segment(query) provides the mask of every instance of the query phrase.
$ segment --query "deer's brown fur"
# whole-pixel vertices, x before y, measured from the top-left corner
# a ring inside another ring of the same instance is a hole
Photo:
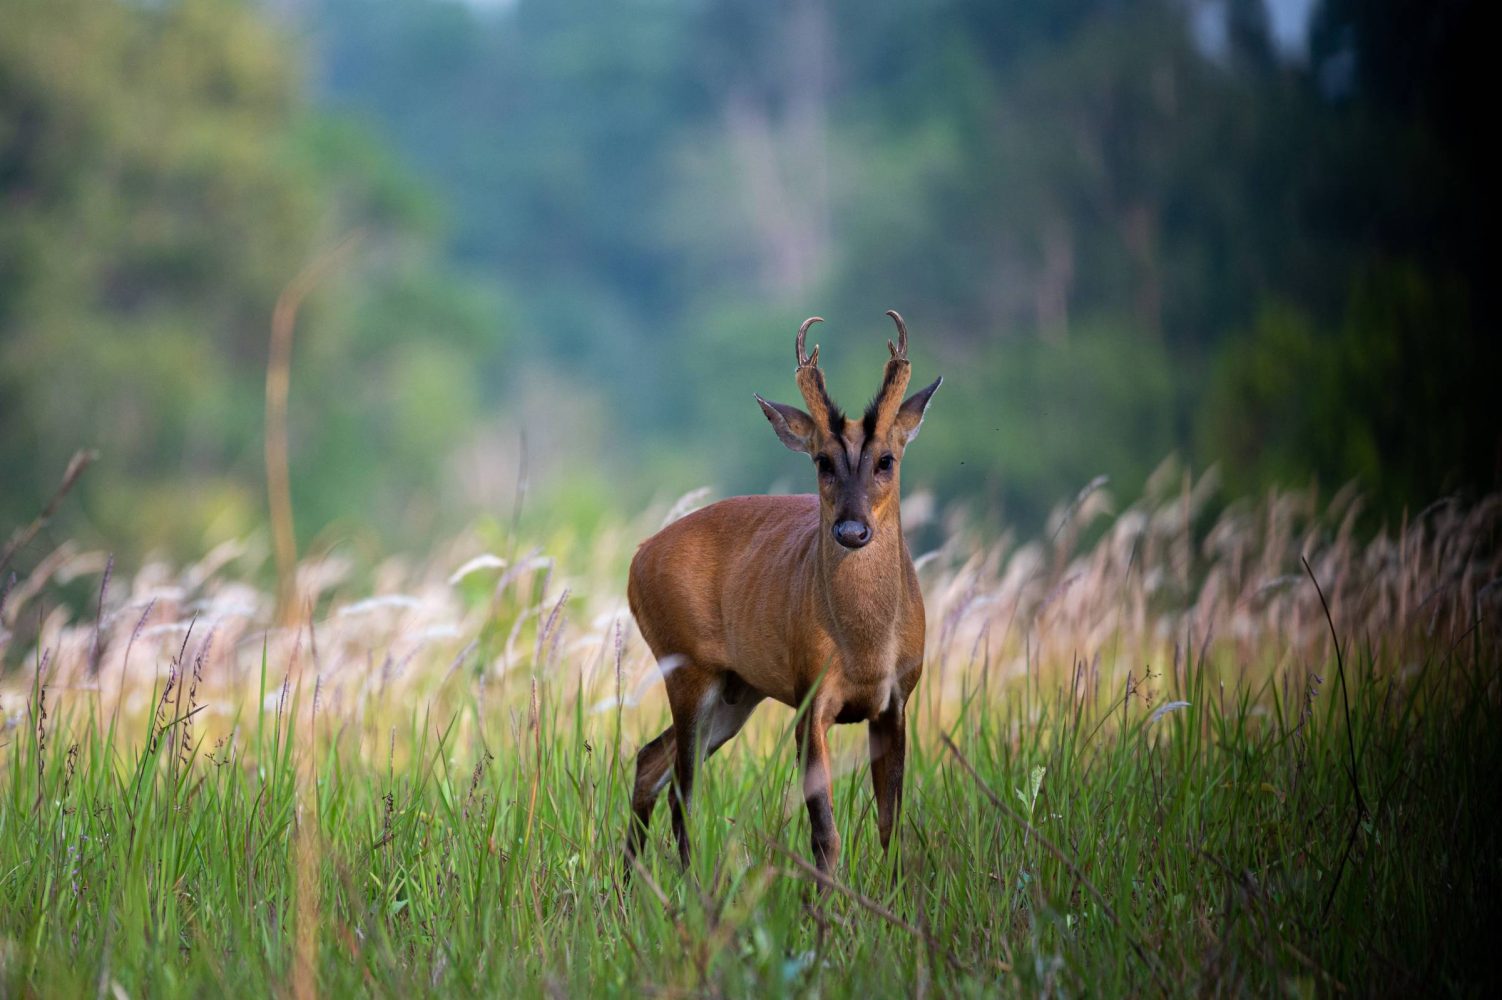
[[[680,857],[687,864],[689,849],[685,820],[697,764],[738,732],[759,702],[769,697],[796,708],[808,703],[796,732],[816,862],[825,872],[833,869],[841,843],[833,822],[826,732],[831,723],[867,722],[881,842],[885,850],[899,817],[905,755],[905,707],[922,671],[925,625],[923,600],[900,522],[900,461],[940,380],[902,402],[909,371],[906,328],[894,312],[902,347],[892,346],[880,391],[862,420],[846,420],[828,397],[817,365],[818,349],[806,356],[802,344],[812,318],[799,329],[797,381],[810,412],[756,398],[784,444],[813,457],[818,471],[818,495],[737,497],[711,505],[669,525],[641,545],[629,571],[628,598],[641,632],[662,667],[674,724],[639,752],[626,857],[629,866],[643,842],[657,796],[668,786]]]

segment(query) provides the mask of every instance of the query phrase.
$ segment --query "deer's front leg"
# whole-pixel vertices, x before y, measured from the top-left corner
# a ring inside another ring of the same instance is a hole
[[[816,704],[810,706],[797,731],[804,794],[810,818],[812,850],[817,868],[826,875],[832,874],[838,857],[841,842],[834,823],[831,793],[831,773],[827,740],[827,731],[831,721]]]
[[[871,771],[877,808],[877,817],[880,840],[884,852],[888,850],[892,835],[900,820],[905,767],[905,705],[894,697],[888,708],[869,722],[868,737]]]

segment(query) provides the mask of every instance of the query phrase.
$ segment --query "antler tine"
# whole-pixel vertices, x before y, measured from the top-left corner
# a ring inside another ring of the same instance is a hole
[[[886,314],[893,320],[898,332],[898,339],[896,345],[889,340],[888,345],[891,356],[885,365],[881,387],[867,410],[866,421],[879,434],[885,434],[892,426],[902,402],[904,392],[910,378],[911,366],[908,357],[908,334],[904,320],[895,310],[887,310]]]
[[[887,309],[886,313],[894,322],[898,331],[898,343],[894,346],[890,340],[888,342],[889,350],[893,359],[907,360],[908,347],[908,333],[903,319],[897,311]]]
[[[805,340],[807,332],[812,325],[823,322],[822,317],[815,316],[807,319],[801,324],[797,334],[796,343],[796,356],[799,367],[817,366],[819,346],[815,345],[812,355],[805,355]]]

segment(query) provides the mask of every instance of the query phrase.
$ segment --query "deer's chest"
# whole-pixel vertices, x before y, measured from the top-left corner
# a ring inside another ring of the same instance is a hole
[[[829,671],[824,685],[828,709],[839,723],[864,721],[881,713],[890,703],[897,686],[898,645],[895,630],[888,629],[882,633],[868,633],[855,640],[836,641],[838,669]]]

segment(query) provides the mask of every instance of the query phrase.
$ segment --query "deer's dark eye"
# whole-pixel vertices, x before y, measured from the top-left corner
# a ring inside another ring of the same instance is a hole
[[[890,454],[884,454],[878,461],[876,465],[877,471],[883,473],[890,472],[894,463],[894,457]]]
[[[825,476],[833,474],[833,465],[829,458],[821,454],[814,457],[814,462],[819,475]]]

